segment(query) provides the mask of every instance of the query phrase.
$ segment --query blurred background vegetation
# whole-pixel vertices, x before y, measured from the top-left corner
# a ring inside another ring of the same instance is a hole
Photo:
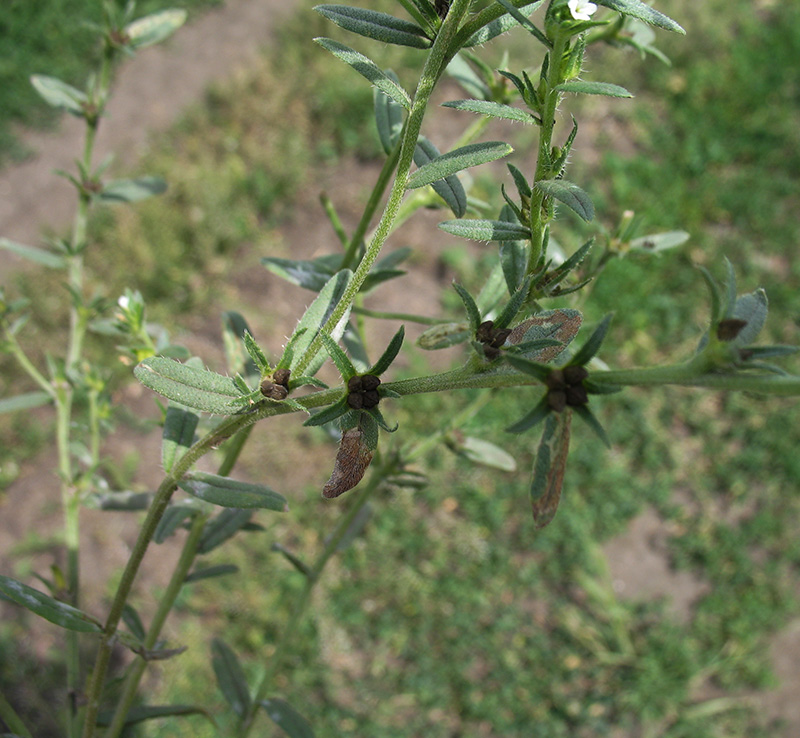
[[[562,509],[549,529],[533,531],[526,486],[535,437],[508,437],[502,430],[535,395],[497,393],[464,432],[500,443],[517,458],[516,474],[481,469],[441,448],[425,461],[431,484],[421,491],[389,489],[376,499],[364,533],[330,566],[279,689],[312,720],[318,735],[492,737],[658,736],[688,738],[789,735],[763,697],[778,684],[772,667],[773,640],[798,616],[800,545],[800,428],[795,401],[672,389],[627,391],[596,403],[614,445],[608,452],[579,424],[574,430]],[[708,319],[707,297],[694,261],[722,276],[725,255],[736,265],[741,293],[765,286],[772,309],[763,340],[797,343],[800,320],[799,200],[800,152],[800,5],[789,3],[713,0],[698,4],[667,0],[656,5],[687,28],[687,37],[657,36],[673,67],[613,49],[591,49],[585,76],[624,85],[637,96],[631,103],[584,100],[573,104],[582,125],[571,177],[594,197],[600,226],[612,230],[624,210],[634,210],[645,232],[683,228],[693,235],[686,246],[657,258],[631,256],[612,262],[580,307],[590,323],[612,309],[617,314],[602,359],[615,366],[684,358],[692,351]],[[379,149],[371,125],[371,92],[308,40],[334,31],[305,9],[286,26],[259,66],[209,95],[157,144],[141,170],[166,176],[169,193],[130,212],[99,212],[93,276],[112,299],[127,285],[144,291],[154,317],[190,332],[217,320],[221,299],[236,301],[236,286],[261,256],[291,249],[278,235],[302,193],[313,187],[312,166],[373,161]],[[276,540],[302,554],[319,549],[339,509],[319,500],[318,487],[290,488],[292,466],[277,455],[275,467],[285,480],[268,482],[294,499],[291,515],[214,553],[214,563],[234,561],[242,569],[234,579],[197,583],[187,590],[169,636],[191,650],[157,668],[159,701],[222,705],[208,661],[208,643],[219,634],[241,655],[250,674],[261,672],[300,585],[299,575],[269,549]],[[29,4],[14,1],[0,8],[1,43],[12,44],[15,55],[3,54],[3,80],[43,71],[78,82],[90,52],[69,24],[49,22],[47,49],[69,48],[65,57],[45,59],[14,25]],[[679,578],[665,573],[664,597],[637,597],[618,590],[619,544],[635,536],[648,515],[660,521],[645,543],[694,586],[692,603],[679,608],[669,589]],[[410,397],[390,409],[402,430],[384,446],[430,433],[467,403],[468,395]],[[23,648],[25,621],[0,624],[0,678],[5,686],[41,681]],[[442,271],[475,288],[488,261],[484,251],[449,244],[444,251],[417,256],[416,267]],[[39,427],[17,417],[1,427],[4,454],[34,453],[43,444]],[[281,445],[302,459],[335,454],[322,435],[303,434],[283,423]],[[197,718],[148,725],[142,736],[211,736],[213,730]],[[266,480],[275,446],[257,439],[238,473]],[[44,351],[62,324],[56,304],[34,302]],[[408,51],[367,50],[402,76],[417,63]],[[50,0],[54,17],[85,18],[96,3]],[[0,101],[16,121],[35,122],[43,113],[2,84],[1,92],[23,101],[19,109]],[[588,232],[566,215],[556,236],[570,249]],[[50,294],[40,276],[21,275],[15,282],[23,294]],[[425,357],[415,350],[405,371],[423,371]],[[32,714],[40,709],[28,690],[16,687]],[[511,44],[524,60],[526,39],[518,34]],[[106,351],[96,355],[127,382]],[[489,62],[499,64],[500,50],[488,47]]]

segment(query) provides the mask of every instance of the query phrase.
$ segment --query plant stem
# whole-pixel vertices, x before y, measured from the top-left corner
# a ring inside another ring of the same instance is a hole
[[[301,374],[322,346],[322,331],[331,334],[350,308],[390,233],[405,192],[406,185],[423,119],[432,93],[443,69],[442,64],[453,43],[459,24],[470,4],[470,0],[454,0],[427,57],[405,126],[396,173],[386,206],[369,245],[345,292],[320,333],[316,336],[296,366],[296,373]]]
[[[313,590],[328,562],[335,552],[358,514],[393,467],[390,462],[379,467],[372,472],[369,482],[361,488],[348,511],[338,522],[324,549],[319,555],[311,568],[310,575],[306,577],[303,589],[295,600],[287,626],[270,661],[270,665],[257,687],[250,711],[241,724],[238,732],[239,738],[245,738],[250,732],[260,703],[265,699],[275,677],[284,660],[298,630],[310,602]]]
[[[9,702],[5,698],[2,692],[0,692],[0,717],[10,731],[16,736],[20,738],[33,738],[32,734]]]
[[[198,515],[194,518],[190,531],[168,585],[162,597],[142,645],[144,651],[152,650],[156,645],[164,624],[177,599],[195,559],[204,528],[208,519],[208,515]],[[145,657],[140,656],[131,666],[127,676],[110,725],[105,734],[105,738],[117,738],[125,726],[126,718],[135,698],[140,682],[148,663]]]

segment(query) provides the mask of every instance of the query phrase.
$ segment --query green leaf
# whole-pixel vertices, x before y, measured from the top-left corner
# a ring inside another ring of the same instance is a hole
[[[317,297],[307,309],[294,331],[292,338],[293,342],[293,355],[288,368],[294,373],[295,369],[301,358],[305,353],[321,328],[326,323],[343,296],[354,274],[349,270],[343,270],[336,273],[325,285],[320,291]],[[340,338],[349,317],[349,312],[346,312],[338,326],[331,332],[334,339]],[[324,361],[324,353],[307,368],[306,373],[313,376]]]
[[[579,405],[572,408],[575,412],[591,429],[600,439],[607,448],[611,448],[611,442],[607,435],[605,430],[599,421],[592,412],[587,405]]]
[[[301,715],[287,702],[278,698],[269,698],[261,701],[260,703],[271,720],[279,727],[291,738],[315,738],[314,733],[309,722]]]
[[[518,434],[524,432],[537,425],[550,413],[552,412],[548,404],[547,398],[545,395],[531,411],[530,411],[518,421],[507,428],[506,432]]]
[[[204,579],[215,578],[236,573],[240,570],[236,565],[228,564],[221,564],[194,570],[184,578],[184,582],[187,583],[199,581]]]
[[[549,524],[555,515],[560,501],[569,446],[571,413],[568,409],[560,413],[552,412],[546,417],[544,429],[535,459],[530,491],[533,519],[537,529],[542,528]]]
[[[685,243],[691,237],[688,232],[678,230],[655,234],[651,234],[631,240],[628,248],[633,251],[639,251],[653,253],[658,253],[665,250],[677,247]]]
[[[746,346],[754,342],[765,324],[768,312],[768,302],[766,293],[762,288],[752,293],[740,296],[736,300],[731,318],[746,321],[746,325],[741,329],[734,340],[735,345]]]
[[[90,495],[86,504],[101,510],[133,512],[147,510],[152,499],[152,494],[144,492],[120,491],[97,494]]]
[[[423,29],[411,22],[377,11],[335,4],[323,4],[313,8],[318,12],[336,24],[345,29],[363,36],[387,43],[422,48],[428,48],[431,44]]]
[[[565,204],[587,222],[592,220],[594,216],[594,207],[587,193],[574,183],[563,180],[540,180],[535,183],[535,187],[547,195]]]
[[[463,187],[456,174],[449,176],[431,183],[432,189],[446,202],[457,218],[461,218],[466,213],[467,203],[467,197]],[[419,136],[413,156],[414,162],[419,167],[423,167],[441,156],[440,152],[433,143],[423,136]]]
[[[245,348],[257,372],[262,374],[268,371],[270,368],[269,362],[265,354],[248,330],[245,330],[242,337]]]
[[[35,391],[0,400],[0,414],[5,413],[31,409],[51,403],[53,399],[49,393],[42,391]]]
[[[408,110],[411,106],[411,100],[407,92],[395,81],[386,74],[369,58],[347,46],[323,37],[318,37],[313,40],[334,55],[349,65],[390,98]]]
[[[65,603],[59,601],[40,591],[4,575],[0,575],[0,594],[8,600],[26,608],[35,614],[63,628],[77,632],[98,633],[102,632],[102,625],[89,615]]]
[[[505,358],[514,368],[521,372],[533,377],[542,382],[547,380],[552,370],[552,368],[544,364],[518,356],[512,353],[507,353]]]
[[[165,397],[184,406],[212,414],[227,415],[238,413],[253,404],[253,399],[248,395],[243,395],[236,385],[233,379],[205,370],[196,369],[192,367],[164,357],[151,357],[140,363],[134,370],[134,374],[141,383]]]
[[[510,30],[518,25],[518,21],[514,18],[507,14],[506,14],[484,26],[471,35],[463,44],[464,47],[469,47],[477,45],[482,45],[494,38]],[[527,16],[533,13],[537,8],[541,6],[544,0],[538,0],[535,2],[518,8],[521,15]]]
[[[367,373],[372,375],[379,376],[383,374],[389,367],[396,357],[403,343],[405,333],[404,326],[401,325],[390,341],[383,353]]]
[[[530,238],[530,229],[519,224],[505,221],[493,220],[469,219],[471,220],[456,220],[439,223],[439,228],[452,235],[478,241],[512,241]]]
[[[171,35],[184,24],[187,14],[185,10],[179,9],[168,9],[138,19],[125,27],[124,31],[128,38],[132,48],[138,49],[161,42]]]
[[[156,528],[153,538],[155,543],[161,544],[175,532],[184,520],[197,514],[198,510],[195,501],[191,500],[189,501],[176,503],[169,506],[164,513]]]
[[[347,403],[347,396],[345,395],[336,402],[320,411],[315,413],[303,423],[310,427],[322,425],[336,419],[349,411],[349,406]]]
[[[215,638],[212,642],[212,666],[216,676],[218,684],[225,698],[239,717],[243,718],[249,713],[252,703],[249,688],[242,668],[234,652],[220,639]]]
[[[86,94],[54,77],[42,75],[33,75],[30,80],[34,88],[43,99],[50,105],[57,108],[61,108],[78,117],[84,117],[84,106],[88,101]]]
[[[12,241],[5,238],[0,238],[0,248],[4,249],[28,260],[43,266],[50,268],[64,268],[65,264],[65,260],[59,255],[46,250]]]
[[[273,257],[263,257],[260,262],[270,271],[291,283],[318,293],[338,270],[343,260],[343,254],[331,254],[322,256],[312,260],[296,260]]]
[[[569,93],[580,94],[600,95],[619,98],[633,98],[632,94],[624,88],[618,85],[609,83],[597,82],[574,79],[558,84],[554,89],[560,91]]]
[[[446,68],[446,73],[455,80],[472,96],[481,100],[487,100],[491,98],[492,92],[481,77],[477,74],[461,53],[455,55]]]
[[[519,108],[504,104],[489,101],[470,99],[464,99],[445,102],[442,106],[459,110],[462,110],[495,118],[516,121],[528,124],[536,123],[536,119],[529,113]]]
[[[667,16],[647,5],[639,0],[597,0],[597,4],[607,7],[624,15],[636,18],[652,25],[671,31],[685,35],[685,30],[677,23]]]
[[[198,549],[199,554],[206,554],[232,537],[240,530],[249,524],[253,513],[252,510],[234,509],[224,509],[214,518],[207,523],[204,529]]]
[[[381,144],[386,154],[390,154],[397,142],[403,127],[404,119],[403,107],[376,87],[374,93],[374,111],[376,126]],[[386,75],[399,85],[399,80],[394,72],[387,70]]]
[[[514,292],[506,305],[494,320],[494,329],[503,329],[507,327],[516,316],[524,303],[529,293],[531,278],[527,277],[523,281],[518,290]]]
[[[194,442],[194,436],[199,420],[199,416],[189,410],[170,403],[167,411],[162,434],[162,464],[165,472],[169,473],[172,469],[174,464]]]
[[[201,715],[207,719],[212,725],[216,724],[211,714],[203,707],[189,705],[167,705],[163,706],[144,706],[132,707],[127,713],[124,725],[131,725],[148,720],[176,716]],[[98,714],[97,725],[104,727],[110,725],[113,718],[113,711],[109,711]]]
[[[447,348],[462,343],[470,338],[473,333],[467,324],[463,323],[446,323],[431,327],[422,333],[417,340],[417,345],[424,350],[435,350]]]
[[[146,631],[138,613],[130,604],[126,604],[123,609],[122,618],[124,622],[132,634],[140,643],[143,642],[146,637]]]
[[[141,178],[113,180],[105,184],[98,198],[103,202],[111,204],[116,203],[122,203],[137,202],[162,193],[167,190],[167,184],[162,178],[154,176],[146,176]]]
[[[570,365],[586,365],[590,360],[598,351],[608,331],[613,315],[608,313],[598,325],[584,345],[576,353],[569,362]]]
[[[527,17],[508,0],[497,0],[497,2],[505,8],[513,19],[515,20],[544,45],[548,48],[552,48],[552,44],[542,31],[533,24]],[[531,11],[526,13],[529,15]]]
[[[484,143],[471,144],[451,151],[422,166],[410,176],[407,185],[407,189],[413,189],[427,185],[468,168],[496,160],[511,153],[513,149],[510,145],[504,142],[482,142]]]
[[[504,471],[512,472],[516,470],[516,463],[514,458],[507,452],[495,444],[481,439],[457,434],[449,439],[447,444],[452,450],[473,462],[492,468]]]
[[[192,472],[179,483],[180,487],[195,497],[223,507],[243,509],[266,509],[282,512],[288,511],[288,504],[283,496],[264,485],[243,482],[209,473],[197,472]]]
[[[469,325],[472,331],[476,331],[481,322],[481,315],[476,303],[472,297],[466,289],[458,283],[454,281],[453,286],[461,299],[466,311]]]
[[[323,331],[321,337],[324,345],[345,382],[357,373],[357,372],[351,360],[341,348],[327,333]]]

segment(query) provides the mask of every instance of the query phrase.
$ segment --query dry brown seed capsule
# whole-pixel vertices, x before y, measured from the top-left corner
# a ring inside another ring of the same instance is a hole
[[[485,343],[489,343],[493,340],[494,334],[493,325],[493,321],[488,320],[479,325],[476,331],[476,339],[480,342]]]
[[[260,385],[260,390],[263,395],[267,397],[271,396],[271,392],[272,392],[275,386],[273,382],[268,379],[264,379]]]
[[[349,392],[357,392],[363,390],[363,380],[361,376],[355,375],[349,379],[347,384]]]
[[[583,381],[589,374],[585,367],[578,365],[573,365],[564,368],[563,373],[564,379],[568,385],[576,385]]]
[[[364,395],[359,392],[353,392],[348,395],[347,399],[347,403],[350,408],[355,409],[362,409],[364,402]]]
[[[285,368],[281,368],[276,370],[273,374],[273,381],[277,384],[288,388],[288,384],[290,377],[291,371]]]
[[[380,398],[379,394],[377,390],[369,390],[362,393],[363,401],[363,407],[366,409],[370,409],[375,407],[378,405]]]
[[[491,346],[494,348],[500,348],[505,342],[512,332],[511,329],[503,329],[496,332],[492,341],[491,342]]]
[[[547,396],[547,401],[550,408],[557,412],[562,412],[566,405],[566,394],[564,390],[551,390]]]
[[[362,383],[362,389],[366,391],[375,390],[381,384],[381,380],[377,376],[371,375],[364,375],[361,377]]]
[[[566,404],[570,406],[578,406],[586,404],[588,401],[588,394],[582,384],[568,386],[565,391]]]

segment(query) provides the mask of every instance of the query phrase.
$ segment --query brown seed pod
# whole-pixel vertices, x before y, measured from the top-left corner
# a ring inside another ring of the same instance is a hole
[[[291,374],[290,370],[285,368],[281,368],[276,370],[273,374],[272,380],[277,384],[288,388],[288,384]]]
[[[355,375],[349,379],[347,384],[349,392],[357,392],[363,390],[363,377]]]
[[[510,335],[512,331],[511,329],[504,329],[496,331],[490,345],[494,348],[500,348],[506,341]]]
[[[476,340],[482,343],[491,343],[494,336],[493,321],[488,320],[479,325],[476,331]]]
[[[560,369],[553,369],[547,377],[544,384],[550,389],[563,389],[566,385],[565,377],[563,371]]]
[[[332,474],[322,491],[322,496],[327,499],[335,498],[356,486],[362,479],[373,458],[373,452],[368,446],[360,428],[350,428],[343,433]]]
[[[269,396],[271,399],[280,401],[285,399],[288,395],[288,390],[285,386],[281,385],[274,385],[274,386]]]
[[[565,391],[566,404],[573,407],[583,405],[588,402],[588,395],[586,390],[581,383],[567,387]]]
[[[275,385],[272,381],[268,379],[264,379],[260,385],[260,391],[265,397],[269,397],[275,386]]]
[[[563,411],[567,403],[566,392],[563,390],[551,390],[547,396],[547,401],[550,408],[556,412],[560,412]]]

